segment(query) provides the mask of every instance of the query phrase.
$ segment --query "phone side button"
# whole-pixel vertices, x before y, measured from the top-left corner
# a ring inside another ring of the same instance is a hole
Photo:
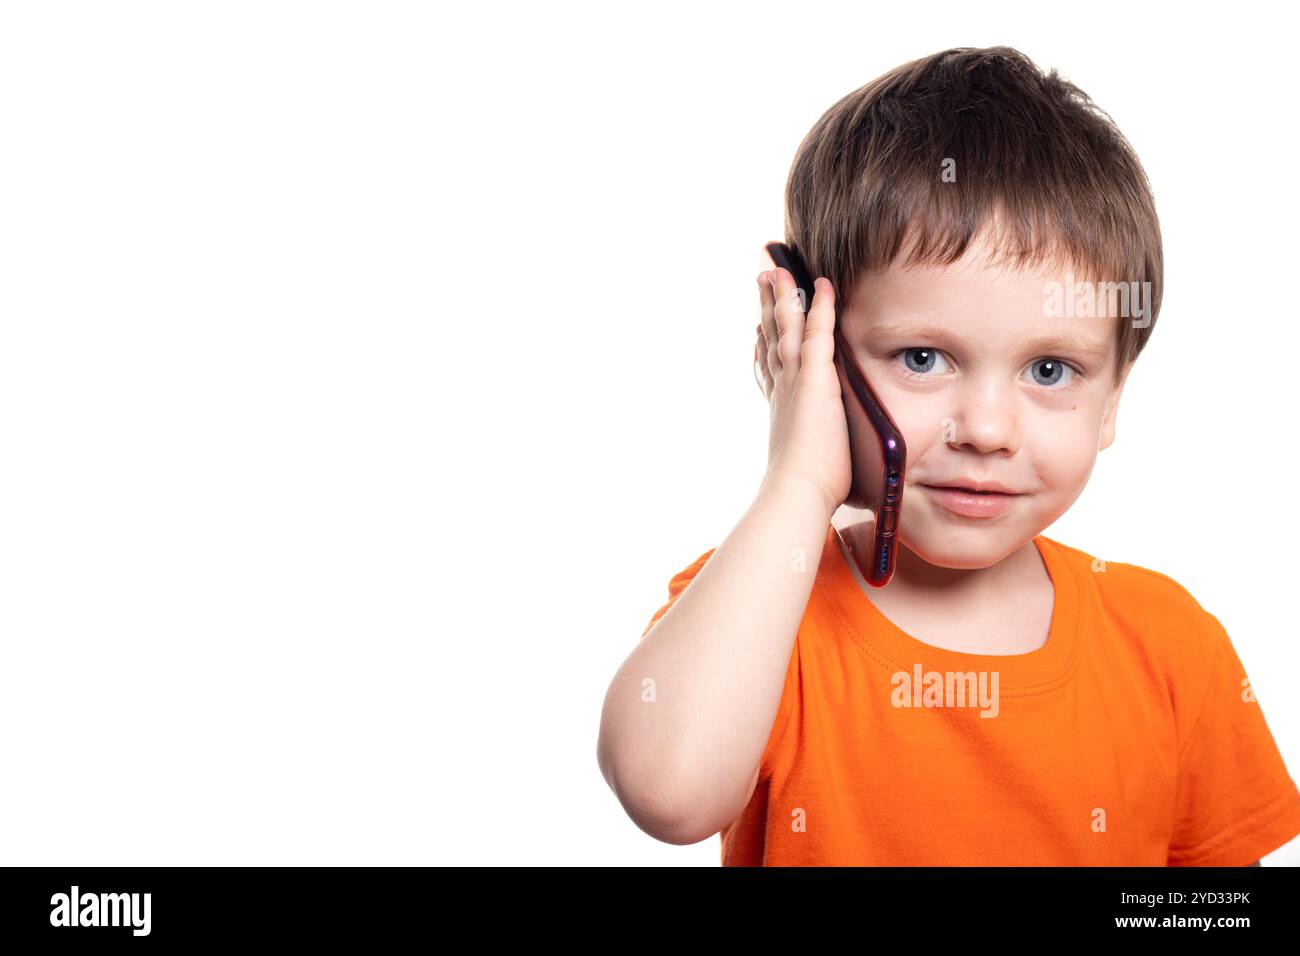
[[[897,513],[893,508],[887,508],[882,511],[882,522],[881,533],[884,535],[890,535],[894,533],[896,527]]]

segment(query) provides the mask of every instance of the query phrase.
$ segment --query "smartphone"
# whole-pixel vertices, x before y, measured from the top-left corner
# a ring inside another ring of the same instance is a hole
[[[837,317],[834,333],[834,361],[840,381],[850,446],[852,481],[849,495],[844,504],[850,513],[834,522],[836,531],[864,578],[871,586],[884,587],[894,574],[903,493],[906,453],[903,435],[876,394],[841,331]],[[805,309],[813,303],[814,278],[794,247],[773,241],[765,247],[774,264],[790,272],[802,293]],[[859,513],[869,510],[876,520],[864,520]],[[837,306],[841,303],[836,289]]]

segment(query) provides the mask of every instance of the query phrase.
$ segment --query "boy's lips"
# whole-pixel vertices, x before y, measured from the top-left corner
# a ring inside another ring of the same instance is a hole
[[[1002,490],[981,492],[968,487],[958,487],[922,484],[940,504],[954,513],[968,517],[984,518],[993,517],[1004,512],[1020,494]],[[980,487],[1002,489],[1004,486],[984,482]]]
[[[955,479],[924,483],[928,487],[946,488],[976,492],[994,492],[1011,495],[1020,494],[1017,491],[995,480],[979,480],[961,476]]]

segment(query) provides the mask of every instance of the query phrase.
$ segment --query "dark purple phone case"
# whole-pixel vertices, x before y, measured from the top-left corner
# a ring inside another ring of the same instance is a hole
[[[880,401],[841,332],[837,316],[835,331],[835,364],[840,380],[849,438],[852,474],[851,491],[845,503],[853,508],[870,510],[876,518],[870,543],[865,547],[855,534],[840,535],[865,580],[876,588],[886,586],[895,569],[897,533],[901,512],[906,456],[905,444],[901,432]],[[798,252],[787,244],[773,242],[765,246],[774,264],[789,271],[802,292],[805,307],[811,306],[814,287],[813,277]]]

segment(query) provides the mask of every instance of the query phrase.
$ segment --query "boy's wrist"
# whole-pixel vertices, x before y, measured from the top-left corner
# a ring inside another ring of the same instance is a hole
[[[761,482],[757,497],[762,500],[774,501],[783,507],[788,507],[797,510],[812,508],[829,524],[840,503],[832,501],[829,493],[819,488],[813,481],[792,474],[768,472]]]

